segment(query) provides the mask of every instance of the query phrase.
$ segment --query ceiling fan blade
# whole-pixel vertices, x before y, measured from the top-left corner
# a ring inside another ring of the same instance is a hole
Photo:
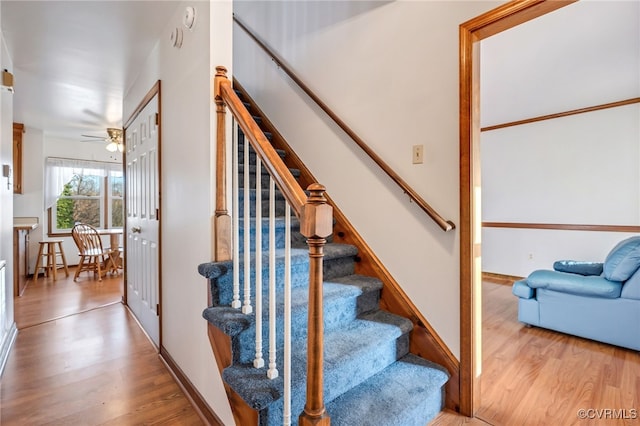
[[[102,136],[87,135],[83,134],[80,136],[85,137],[101,139],[106,139],[106,137]]]

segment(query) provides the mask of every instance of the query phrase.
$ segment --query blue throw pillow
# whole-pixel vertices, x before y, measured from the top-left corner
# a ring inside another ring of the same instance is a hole
[[[640,236],[635,236],[622,241],[615,246],[607,256],[604,265],[604,275],[606,279],[616,281],[625,281],[630,278],[633,274],[640,266]]]
[[[603,263],[595,262],[576,261],[570,260],[562,260],[554,262],[553,267],[556,271],[572,273],[588,276],[593,275],[601,275],[603,271]]]

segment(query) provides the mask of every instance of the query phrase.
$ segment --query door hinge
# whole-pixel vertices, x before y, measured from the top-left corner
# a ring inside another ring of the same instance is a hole
[[[155,123],[157,127],[159,124],[159,113],[155,113]]]
[[[155,217],[158,222],[159,220],[159,210],[160,209],[156,208]]]
[[[156,313],[158,317],[160,314],[160,306],[158,303],[156,306]]]

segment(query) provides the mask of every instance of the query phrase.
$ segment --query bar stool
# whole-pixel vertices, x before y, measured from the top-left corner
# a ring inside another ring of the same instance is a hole
[[[63,267],[67,278],[69,273],[65,256],[62,246],[63,240],[45,240],[39,242],[39,250],[36,265],[34,271],[34,280],[37,279],[38,271],[40,268],[44,269],[45,276],[48,277],[50,271],[52,274],[54,282],[57,278],[57,269]],[[41,265],[42,258],[46,256],[46,262]],[[61,259],[62,263],[57,262],[58,255]]]

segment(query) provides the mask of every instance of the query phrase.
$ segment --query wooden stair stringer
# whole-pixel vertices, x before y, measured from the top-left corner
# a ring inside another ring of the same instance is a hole
[[[222,376],[223,370],[232,364],[232,352],[231,337],[215,326],[208,322],[207,329],[209,339],[220,375]],[[224,387],[231,409],[234,419],[236,425],[258,425],[258,412],[252,408],[223,380]]]
[[[356,246],[359,252],[356,264],[356,273],[375,277],[381,280],[383,284],[380,303],[380,308],[395,314],[409,319],[414,324],[410,336],[410,353],[414,354],[441,365],[446,368],[450,375],[450,379],[445,386],[445,407],[454,411],[459,411],[460,401],[460,366],[459,362],[435,330],[426,319],[368,245],[327,193],[325,197],[333,208],[334,218],[334,228],[333,241],[337,243],[344,243]],[[249,103],[251,111],[262,118],[260,126],[263,130],[272,133],[272,144],[275,148],[284,150],[286,154],[284,161],[287,167],[300,170],[299,184],[304,188],[317,181],[313,175],[269,119],[256,104],[239,82],[234,77],[233,84],[235,89],[242,93],[243,99]]]

